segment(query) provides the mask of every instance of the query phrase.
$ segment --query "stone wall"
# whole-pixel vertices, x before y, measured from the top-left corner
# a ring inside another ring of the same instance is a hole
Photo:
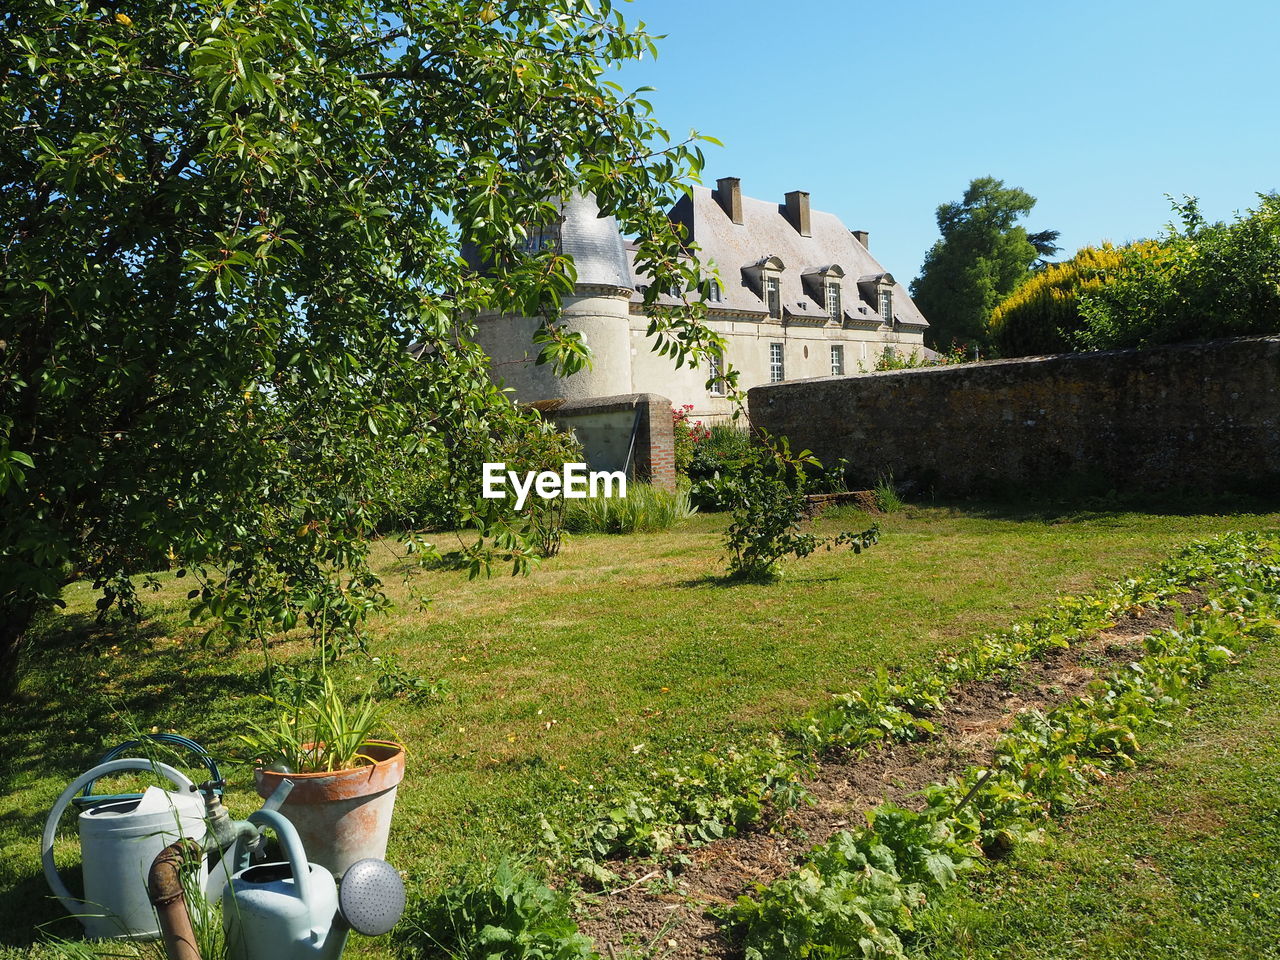
[[[870,484],[887,473],[946,495],[1054,485],[1077,478],[1125,489],[1185,488],[1280,493],[1280,336],[1141,349],[1060,355],[765,385],[748,391],[752,423],[774,434],[788,436],[794,450],[809,448],[827,465],[846,457],[855,484]]]
[[[545,401],[533,405],[562,430],[572,430],[583,445],[586,462],[591,470],[624,470],[630,478],[646,481],[674,492],[676,488],[672,408],[670,399],[654,394],[645,393],[567,401]]]

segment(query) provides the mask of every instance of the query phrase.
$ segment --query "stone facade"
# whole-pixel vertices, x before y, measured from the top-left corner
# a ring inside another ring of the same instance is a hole
[[[1074,478],[1110,483],[1117,489],[1186,488],[1280,494],[1280,336],[1130,350],[1060,355],[758,386],[748,393],[753,424],[790,439],[793,450],[809,448],[826,464],[846,457],[856,483],[870,484],[888,473],[944,495],[1055,485]]]
[[[705,261],[716,263],[721,280],[708,304],[708,324],[728,342],[724,359],[737,370],[742,388],[768,382],[780,372],[785,381],[832,374],[836,359],[845,374],[870,365],[888,348],[905,352],[923,348],[923,332],[928,326],[903,287],[870,255],[866,231],[850,232],[834,215],[810,209],[808,193],[793,191],[781,205],[743,196],[737,179],[724,178],[714,191],[698,187],[672,209],[671,218],[683,225]],[[669,397],[677,406],[692,405],[692,417],[709,422],[732,415],[730,402],[707,386],[708,369],[677,365],[651,349],[643,300],[649,280],[635,268],[634,250],[625,242],[612,218],[601,217],[590,196],[565,200],[560,222],[531,236],[531,246],[553,243],[574,257],[577,280],[574,294],[563,301],[563,324],[583,337],[593,353],[592,367],[566,378],[555,378],[550,365],[538,366],[531,338],[540,320],[493,311],[477,317],[477,340],[492,359],[492,373],[526,403],[558,398],[574,400],[648,392]],[[663,292],[658,302],[670,306],[681,302]],[[827,291],[832,285],[839,291],[833,301]]]

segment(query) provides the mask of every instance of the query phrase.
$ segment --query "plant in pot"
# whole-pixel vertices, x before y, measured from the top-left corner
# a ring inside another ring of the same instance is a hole
[[[397,787],[404,775],[405,753],[403,744],[376,736],[386,711],[368,690],[350,708],[330,675],[324,670],[309,683],[295,685],[291,697],[269,696],[276,712],[272,722],[265,725],[248,722],[249,732],[240,736],[255,764],[256,790],[263,799],[270,797],[284,779],[292,780],[293,788],[279,811],[296,827],[310,861],[322,865],[339,878],[352,863],[367,857],[385,858]]]

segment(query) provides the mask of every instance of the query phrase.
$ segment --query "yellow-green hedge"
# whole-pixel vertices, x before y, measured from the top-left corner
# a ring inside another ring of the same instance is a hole
[[[1067,338],[1081,326],[1078,305],[1081,294],[1105,284],[1119,270],[1125,250],[1105,242],[1101,247],[1084,247],[1070,260],[1050,266],[1032,277],[996,307],[988,321],[992,340],[1001,355],[1007,357],[1061,352],[1077,349]],[[1157,249],[1157,244],[1147,242],[1137,246]]]

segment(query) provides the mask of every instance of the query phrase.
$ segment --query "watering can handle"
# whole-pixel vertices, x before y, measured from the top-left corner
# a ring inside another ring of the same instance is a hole
[[[195,741],[181,735],[166,733],[145,734],[141,738],[125,741],[110,749],[100,758],[99,763],[104,763],[120,758],[128,749],[144,744],[147,740],[171,746],[184,748],[195,757],[197,761],[205,766],[209,773],[211,779],[217,783],[221,783],[222,777],[217,763],[204,747]],[[82,797],[91,797],[94,782],[91,781],[84,786]],[[222,791],[221,787],[216,787],[214,791],[220,795]]]
[[[301,840],[292,823],[276,810],[260,809],[248,815],[248,822],[258,826],[269,826],[274,830],[283,848],[292,871],[296,889],[301,900],[309,906],[311,902],[310,879],[310,869]]]
[[[52,808],[46,821],[42,837],[41,856],[46,879],[52,891],[66,909],[73,915],[79,914],[91,906],[73,897],[62,881],[54,859],[53,844],[63,812],[81,788],[101,776],[125,770],[153,771],[166,777],[181,790],[196,790],[195,785],[183,773],[164,763],[141,758],[122,758],[99,764],[82,774],[65,789]]]

